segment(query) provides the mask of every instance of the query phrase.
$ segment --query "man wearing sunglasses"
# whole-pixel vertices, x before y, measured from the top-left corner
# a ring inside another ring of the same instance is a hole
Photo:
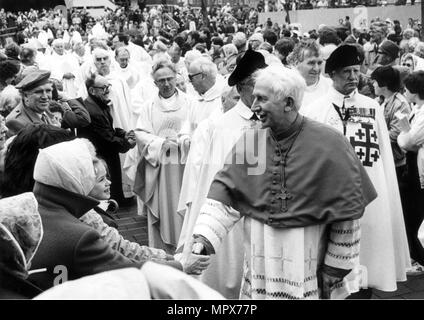
[[[133,131],[126,132],[124,129],[113,127],[113,119],[111,113],[111,107],[114,107],[109,97],[111,86],[108,80],[104,76],[94,74],[85,82],[89,97],[84,102],[85,106],[91,117],[91,124],[86,127],[80,129],[78,135],[81,137],[89,139],[94,145],[99,156],[105,160],[110,171],[111,181],[111,198],[117,201],[121,207],[126,206],[129,201],[125,199],[122,188],[122,181],[121,164],[119,154],[125,153],[136,145],[135,136]]]

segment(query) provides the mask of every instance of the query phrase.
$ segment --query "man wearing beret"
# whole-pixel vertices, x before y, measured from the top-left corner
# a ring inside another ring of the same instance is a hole
[[[36,70],[25,76],[22,80],[15,88],[20,89],[22,97],[22,101],[18,106],[13,109],[6,119],[6,125],[9,131],[7,135],[11,136],[17,134],[22,128],[28,124],[35,123],[39,123],[54,124],[49,108],[50,101],[52,100],[52,96],[53,86],[49,79],[50,75],[50,71],[40,70]]]
[[[378,196],[366,209],[361,221],[362,231],[360,258],[360,263],[367,268],[368,278],[368,285],[363,288],[374,288],[384,291],[395,291],[397,288],[396,281],[406,281],[406,268],[410,265],[409,252],[396,175],[387,126],[384,119],[383,110],[376,101],[357,92],[361,60],[356,47],[351,45],[341,45],[331,54],[326,63],[325,72],[333,79],[333,85],[327,94],[304,109],[304,115],[320,122],[330,125],[345,135],[350,142],[376,188]],[[372,289],[362,291],[362,297],[371,297]]]
[[[179,241],[179,246],[189,250],[188,244],[191,239],[194,225],[197,219],[199,209],[205,200],[214,176],[223,166],[226,157],[233,146],[244,132],[256,124],[257,117],[250,109],[253,102],[253,92],[254,84],[253,73],[259,69],[266,67],[264,57],[259,53],[248,49],[227,81],[230,86],[236,86],[240,99],[234,107],[225,113],[215,118],[208,119],[200,124],[194,138],[201,138],[202,143],[193,143],[191,148],[202,148],[198,151],[203,154],[203,161],[197,183],[196,192],[191,206],[187,211],[184,217],[184,222]],[[212,257],[210,267],[201,275],[200,280],[229,299],[238,299],[240,290],[242,276],[244,251],[243,244],[243,224],[241,220],[232,230],[223,242],[221,249],[217,255]]]

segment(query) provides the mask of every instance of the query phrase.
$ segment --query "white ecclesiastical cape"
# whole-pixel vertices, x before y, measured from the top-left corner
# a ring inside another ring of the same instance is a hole
[[[373,202],[366,207],[364,215],[361,219],[361,239],[360,264],[367,268],[368,278],[368,287],[384,291],[397,291],[396,281],[406,281],[406,269],[410,267],[409,251],[405,228],[397,179],[387,126],[384,119],[383,110],[376,101],[358,93],[356,90],[346,97],[331,87],[327,95],[300,110],[302,114],[316,121],[330,125],[344,134],[350,142],[366,170],[379,196]],[[346,123],[345,129],[335,106],[341,108],[344,103],[350,114],[350,118]]]

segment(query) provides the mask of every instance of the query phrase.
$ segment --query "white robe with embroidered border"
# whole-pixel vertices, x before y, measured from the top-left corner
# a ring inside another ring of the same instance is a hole
[[[135,132],[138,147],[129,157],[124,166],[129,175],[136,183],[135,188],[143,203],[143,208],[148,218],[149,246],[170,251],[175,250],[181,230],[183,219],[176,212],[184,169],[185,150],[179,149],[177,154],[174,150],[174,155],[178,154],[178,160],[169,158],[169,163],[164,162],[164,156],[161,151],[165,138],[177,139],[182,125],[186,119],[191,99],[178,90],[178,94],[168,99],[164,99],[157,97],[144,105],[139,116]],[[140,175],[141,182],[138,183],[136,175]],[[142,185],[142,191],[138,191],[138,184]]]
[[[354,91],[345,101],[345,107],[363,108],[369,112],[375,112],[375,118],[365,117],[353,117],[359,122],[347,121],[346,136],[350,141],[363,164],[379,196],[371,204],[366,207],[364,215],[361,219],[362,236],[361,240],[360,263],[367,268],[368,278],[368,287],[384,291],[397,291],[396,281],[406,281],[406,269],[410,267],[409,251],[395,169],[388,131],[384,118],[383,111],[375,101]],[[343,133],[343,124],[333,105],[342,106],[344,96],[331,87],[327,95],[316,101],[302,110],[303,115],[320,122],[329,125]],[[377,149],[371,145],[370,150],[360,145],[364,143],[373,143],[378,145]],[[373,158],[374,153],[379,159]]]
[[[188,246],[192,237],[194,227],[201,207],[205,201],[206,197],[215,174],[223,167],[228,154],[246,129],[251,127],[255,123],[249,119],[253,114],[247,106],[240,100],[233,109],[220,116],[207,119],[198,126],[197,130],[205,140],[205,148],[203,156],[203,162],[200,169],[195,193],[192,204],[185,213],[184,218],[184,222],[179,241],[178,247],[184,246],[185,253],[192,248]],[[211,263],[199,278],[203,282],[229,299],[237,299],[239,295],[242,277],[244,250],[242,239],[243,239],[243,221],[239,221],[224,240],[219,252],[211,257]]]
[[[358,262],[359,250],[360,228],[358,220],[339,222],[328,225],[319,225],[302,228],[274,228],[250,217],[244,217],[244,245],[245,251],[244,268],[240,295],[240,299],[318,299],[321,294],[318,287],[317,266],[323,263],[329,266],[342,269],[353,269],[342,281],[333,287],[331,294],[331,299],[342,299],[354,292],[358,291],[362,281],[366,281],[366,271],[361,269]],[[193,233],[207,238],[217,253],[220,249],[220,245],[227,234],[240,219],[240,214],[232,208],[212,199],[207,199],[201,210]],[[345,243],[356,244],[348,247],[344,246]]]

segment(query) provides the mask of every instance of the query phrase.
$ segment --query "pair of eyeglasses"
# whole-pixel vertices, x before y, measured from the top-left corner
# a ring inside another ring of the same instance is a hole
[[[106,61],[110,58],[108,57],[97,57],[96,60],[97,62]]]
[[[108,92],[110,90],[111,86],[110,84],[108,85],[106,85],[101,87],[97,86],[93,86],[93,88],[101,89],[103,92],[104,93]]]
[[[190,82],[192,82],[194,77],[198,75],[202,74],[202,72],[201,72],[194,74],[190,74],[188,75]]]

